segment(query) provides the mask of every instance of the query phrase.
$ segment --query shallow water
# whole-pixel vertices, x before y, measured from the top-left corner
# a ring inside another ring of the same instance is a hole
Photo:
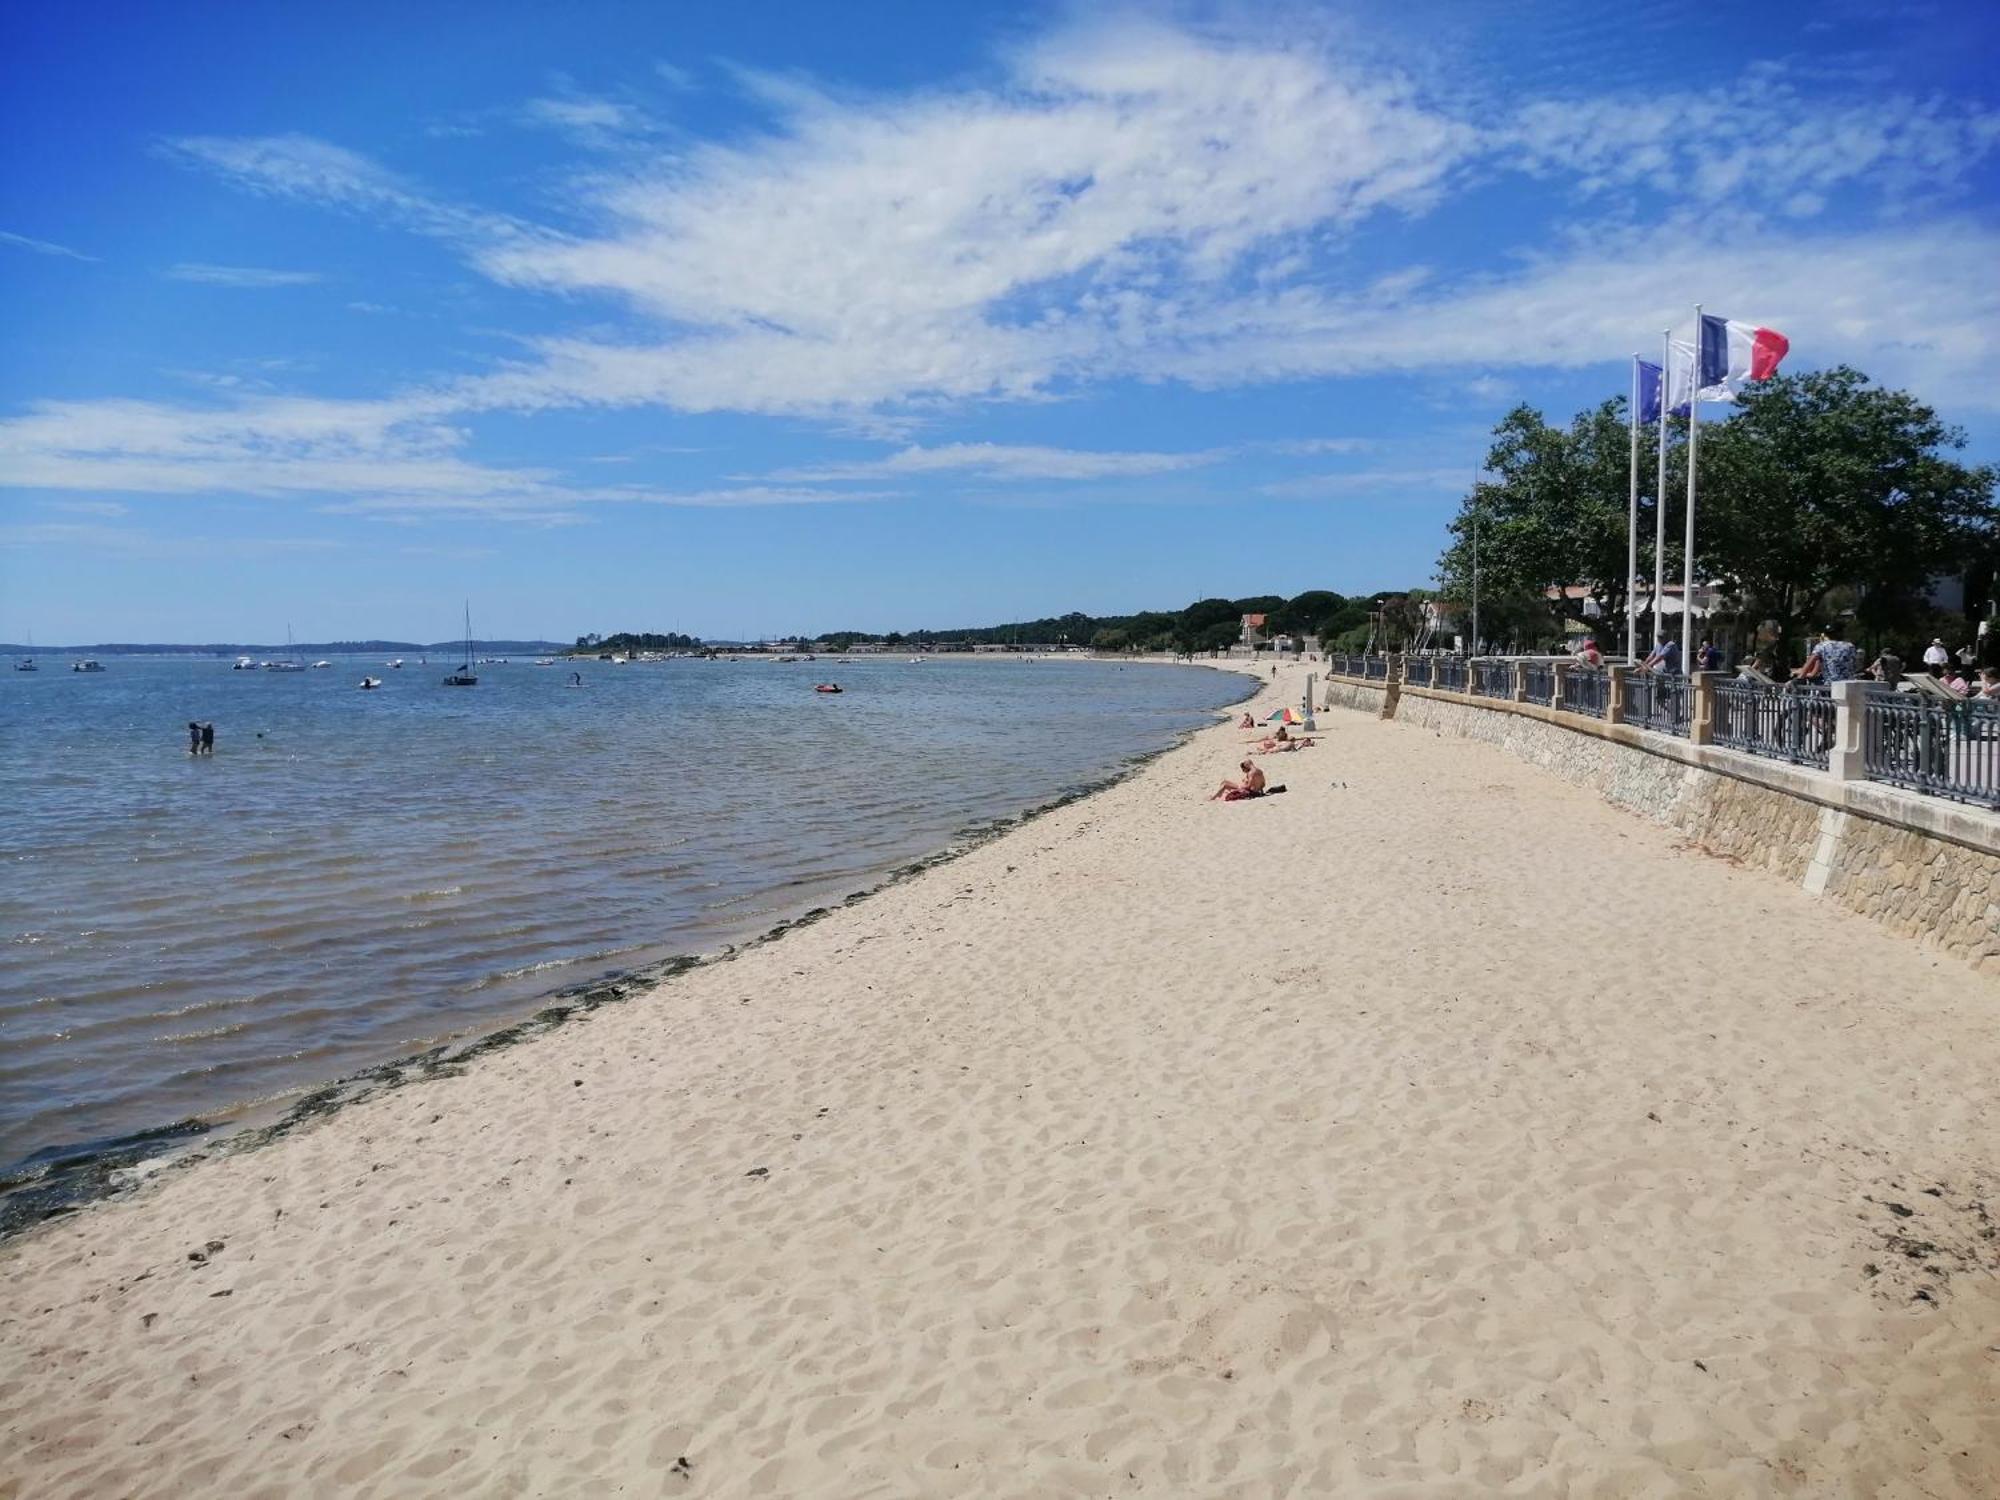
[[[298,674],[238,672],[221,660],[108,658],[103,675],[74,674],[53,657],[36,673],[0,677],[0,954],[0,1167],[37,1151],[240,1110],[451,1034],[515,1018],[556,987],[674,954],[710,950],[864,887],[978,823],[1031,809],[1164,746],[1249,690],[1246,679],[1209,670],[1065,660],[575,664],[586,686],[565,688],[571,666],[484,665],[476,689],[444,688],[445,661],[391,671],[374,657]],[[217,724],[212,758],[185,754],[188,718]],[[810,691],[832,674],[849,689],[838,697]],[[364,671],[386,679],[380,692],[356,691]]]

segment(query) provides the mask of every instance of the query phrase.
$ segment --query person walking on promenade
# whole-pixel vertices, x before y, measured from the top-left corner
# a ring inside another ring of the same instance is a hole
[[[1950,657],[1940,638],[1934,637],[1923,653],[1923,661],[1926,669],[1934,674],[1938,673],[1949,665]]]
[[[1698,646],[1695,658],[1696,669],[1700,671],[1714,671],[1720,669],[1722,658],[1719,649],[1713,645],[1710,639],[1704,637]]]

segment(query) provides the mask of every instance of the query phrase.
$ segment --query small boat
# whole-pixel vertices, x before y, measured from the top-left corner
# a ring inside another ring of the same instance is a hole
[[[251,658],[247,656],[239,656],[233,666],[233,670],[240,671],[252,671],[258,669],[258,664]]]
[[[86,658],[72,664],[71,671],[79,673],[101,673],[105,670],[101,663],[95,659]]]
[[[471,671],[474,660],[469,623],[469,600],[465,607],[465,623],[466,637],[464,663],[458,670],[444,677],[443,685],[467,687],[478,685],[478,677]]]
[[[360,690],[373,690],[382,687],[382,679],[368,676],[364,676],[359,685]]]
[[[534,666],[552,666],[556,664],[554,658],[545,657],[534,660]]]
[[[400,658],[389,661],[386,665],[391,669],[401,669],[404,665],[404,660]]]
[[[287,656],[283,659],[264,663],[264,670],[284,673],[301,672],[307,670],[306,666],[298,657],[292,642],[292,631],[288,624],[287,635]]]
[[[28,654],[17,659],[13,668],[18,672],[35,672],[39,670],[34,658],[33,649],[32,630],[28,634]]]
[[[838,694],[844,691],[837,683],[821,683],[815,685],[814,692],[824,694]]]
[[[331,665],[330,661],[324,660],[318,660],[311,664],[312,669],[328,669]]]

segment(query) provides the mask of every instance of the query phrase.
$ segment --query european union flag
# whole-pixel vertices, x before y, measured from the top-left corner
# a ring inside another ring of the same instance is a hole
[[[1662,369],[1658,364],[1635,358],[1637,401],[1636,405],[1637,419],[1640,424],[1650,424],[1660,420],[1662,396]]]

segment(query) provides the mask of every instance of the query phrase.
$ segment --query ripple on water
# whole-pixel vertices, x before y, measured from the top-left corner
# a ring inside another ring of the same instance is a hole
[[[1036,674],[985,662],[843,663],[840,712],[802,704],[812,677],[770,664],[721,671],[700,662],[615,671],[588,661],[587,720],[555,674],[494,673],[470,696],[400,673],[383,695],[346,692],[372,656],[311,679],[266,681],[221,662],[128,660],[85,687],[22,673],[0,683],[0,718],[23,729],[0,750],[0,842],[16,871],[6,898],[11,999],[0,999],[0,1165],[66,1142],[121,1139],[185,1115],[211,1115],[369,1065],[421,1039],[502,1022],[536,1008],[538,996],[575,978],[742,938],[876,881],[886,872],[1163,746],[1248,690],[1247,680],[1193,669],[1130,671],[1084,663]],[[192,762],[183,752],[189,716],[218,723],[216,757]]]

